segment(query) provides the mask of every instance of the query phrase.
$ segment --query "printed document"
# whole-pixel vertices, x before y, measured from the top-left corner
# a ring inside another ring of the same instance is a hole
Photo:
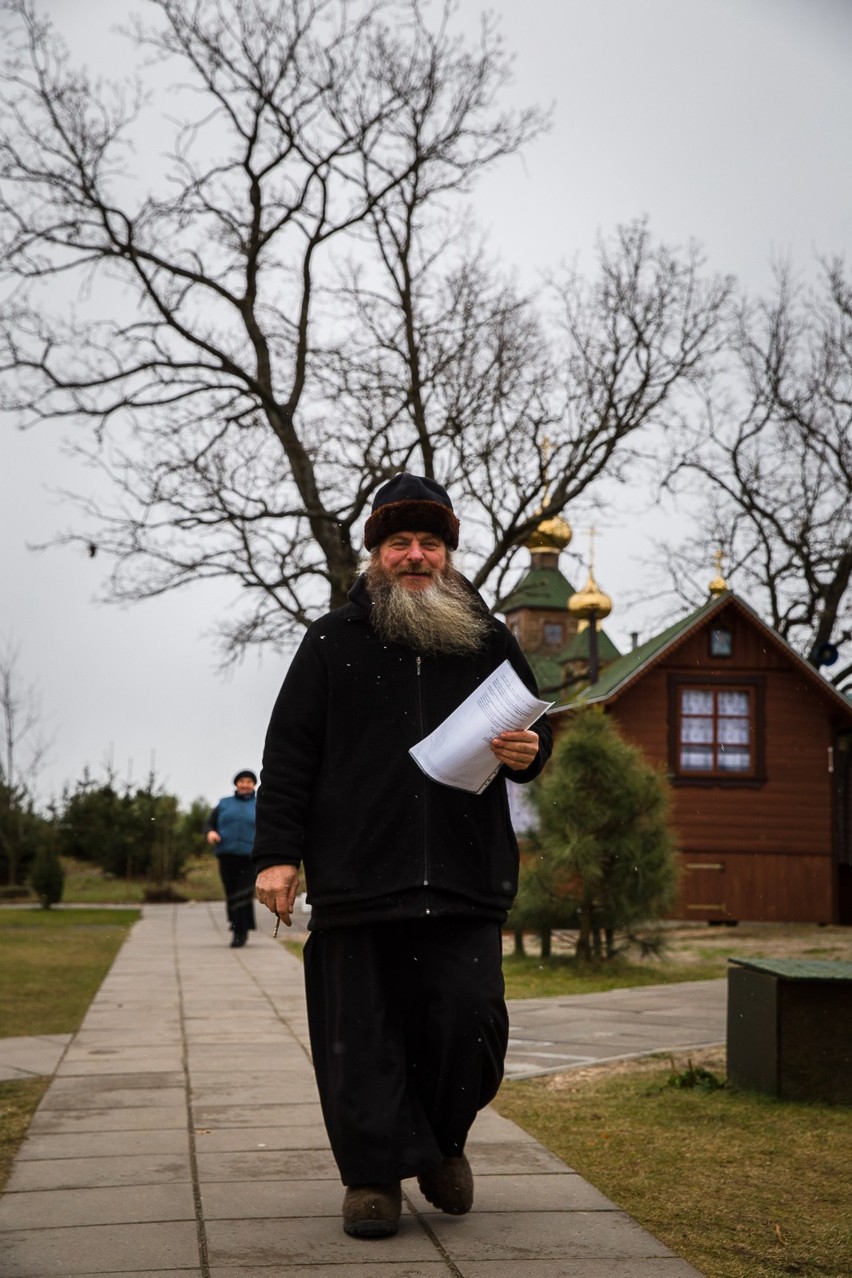
[[[501,767],[490,747],[490,741],[504,731],[526,729],[555,703],[537,698],[529,691],[508,661],[504,661],[437,729],[408,751],[422,771],[439,783],[475,793],[482,793]]]

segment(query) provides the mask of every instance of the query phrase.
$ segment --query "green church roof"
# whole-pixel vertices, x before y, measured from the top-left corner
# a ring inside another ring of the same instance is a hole
[[[538,653],[525,653],[526,658],[535,676],[540,696],[545,699],[555,699],[565,686],[565,677],[562,665],[554,656]]]
[[[505,614],[521,608],[566,609],[570,597],[576,592],[558,568],[543,568],[532,565],[511,591],[508,596],[498,601],[495,608]]]
[[[563,663],[571,661],[589,661],[589,627],[585,629],[576,633],[558,656],[558,660]],[[612,663],[621,657],[620,652],[605,630],[601,628],[598,631],[598,656],[599,662]]]
[[[701,619],[704,614],[708,614],[718,607],[729,596],[727,592],[722,596],[710,598],[707,602],[666,629],[608,665],[595,684],[582,690],[576,698],[577,702],[588,703],[607,700],[621,685],[625,683],[643,666]]]

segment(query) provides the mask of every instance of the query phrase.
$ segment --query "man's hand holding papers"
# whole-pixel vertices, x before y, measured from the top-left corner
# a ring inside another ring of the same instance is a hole
[[[504,661],[437,729],[409,751],[420,768],[436,782],[481,794],[503,764],[516,771],[532,764],[537,748],[537,735],[529,728],[553,703],[540,700],[524,685],[508,661]]]
[[[491,749],[499,762],[512,770],[523,770],[532,764],[538,752],[539,737],[535,731],[527,730],[505,731],[491,741]]]

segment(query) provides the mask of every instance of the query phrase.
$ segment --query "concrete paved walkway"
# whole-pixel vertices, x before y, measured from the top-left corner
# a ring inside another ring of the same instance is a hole
[[[397,1237],[376,1242],[347,1238],[340,1226],[341,1185],[325,1138],[309,1060],[301,964],[261,932],[240,952],[228,949],[221,906],[147,906],[71,1042],[51,1045],[63,1054],[0,1200],[0,1272],[4,1278],[113,1278],[246,1278],[281,1272],[291,1278],[533,1278],[700,1278],[696,1270],[675,1256],[535,1140],[489,1109],[480,1116],[471,1135],[469,1153],[477,1180],[475,1211],[458,1219],[433,1211],[408,1180],[403,1220]]]
[[[507,1056],[506,1077],[518,1079],[663,1051],[681,1052],[725,1043],[726,1035],[727,982],[723,979],[614,990],[603,993],[512,1001],[510,1007],[511,1036]]]

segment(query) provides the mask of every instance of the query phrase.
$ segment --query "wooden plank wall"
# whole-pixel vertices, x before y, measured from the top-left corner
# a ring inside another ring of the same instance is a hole
[[[681,853],[679,858],[682,872],[680,895],[673,917],[688,919],[831,923],[836,921],[834,866],[831,857],[789,854],[771,855],[742,850],[728,855]]]
[[[836,891],[832,836],[832,777],[828,769],[828,749],[832,742],[832,728],[825,701],[799,671],[739,615],[724,618],[734,624],[734,656],[727,662],[709,658],[707,631],[699,631],[609,707],[626,739],[640,746],[648,759],[669,770],[669,719],[670,675],[722,683],[756,675],[764,681],[765,782],[750,786],[675,782],[673,815],[684,867],[678,917],[832,922],[836,913]],[[715,870],[686,868],[695,865],[723,867]],[[701,911],[701,905],[725,907]]]

